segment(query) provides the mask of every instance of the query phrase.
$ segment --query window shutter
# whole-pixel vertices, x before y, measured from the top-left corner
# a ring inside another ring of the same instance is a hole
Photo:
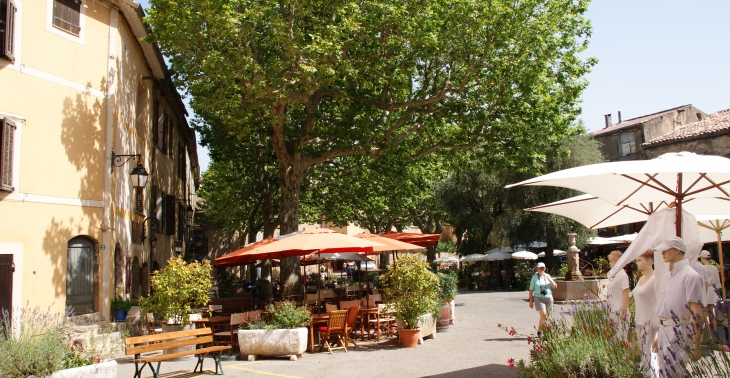
[[[6,4],[5,13],[5,28],[4,32],[3,49],[2,53],[6,58],[12,62],[14,62],[14,35],[15,19],[15,15],[17,8],[12,0],[7,0]]]
[[[53,26],[77,36],[80,34],[80,21],[82,0],[54,0],[53,15]]]
[[[165,220],[165,202],[164,200],[165,196],[164,191],[161,191],[159,196],[156,199],[157,204],[156,209],[156,217],[159,222],[159,227],[156,232],[162,233],[164,232]]]
[[[157,189],[155,185],[152,185],[149,204],[150,204],[150,210],[148,214],[150,214],[147,216],[155,216],[156,218],[156,208],[157,202],[156,204],[157,193]]]
[[[166,195],[166,200],[165,231],[165,235],[175,235],[175,197],[172,195]]]
[[[0,179],[1,189],[4,191],[13,191],[14,187],[12,186],[13,168],[13,145],[15,126],[13,122],[6,118],[1,121],[2,122],[0,130]]]

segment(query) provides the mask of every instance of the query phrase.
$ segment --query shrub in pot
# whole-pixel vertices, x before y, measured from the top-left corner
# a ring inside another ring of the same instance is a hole
[[[123,299],[121,296],[115,296],[111,302],[111,306],[114,315],[115,321],[121,322],[126,320],[127,313],[132,307],[137,305],[137,303],[132,301]]]
[[[238,334],[241,357],[253,361],[257,355],[271,356],[276,355],[290,355],[290,360],[295,360],[303,354],[307,346],[308,327],[311,322],[311,313],[304,307],[297,307],[291,302],[285,301],[278,306],[270,305],[266,308],[270,315],[257,321],[246,324],[247,329],[243,328],[239,330]]]
[[[455,271],[450,270],[446,271],[441,271],[437,273],[440,283],[440,298],[443,304],[437,324],[438,330],[445,331],[452,322],[453,316],[453,301],[458,294],[458,290],[457,286],[458,282],[458,277]]]
[[[436,319],[441,312],[440,285],[439,278],[431,271],[429,265],[425,262],[421,261],[418,255],[413,254],[403,256],[390,266],[381,278],[384,291],[384,300],[393,304],[395,317],[402,321],[404,327],[398,329],[401,340],[406,347],[416,347],[413,343],[415,337],[416,345],[418,340],[418,324],[420,316],[431,313]],[[412,335],[415,331],[415,336]]]

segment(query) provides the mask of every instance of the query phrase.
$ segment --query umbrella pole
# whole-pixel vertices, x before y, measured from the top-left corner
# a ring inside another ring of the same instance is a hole
[[[677,198],[675,199],[676,207],[676,223],[675,221],[676,227],[676,236],[681,238],[682,234],[682,203],[683,199],[678,196],[682,194],[682,173],[678,173],[677,178]]]
[[[317,265],[318,265],[319,277],[320,281],[322,279],[321,274],[322,273],[321,268],[321,254],[319,250],[318,251],[318,260],[319,260]],[[319,282],[316,282],[318,295],[318,302],[321,303],[321,292]]]
[[[726,299],[725,276],[724,278],[724,261],[722,245],[721,229],[718,227],[715,228],[717,235],[718,250],[720,265],[721,284],[722,290],[722,296],[724,302]],[[719,226],[719,219],[718,221],[716,226]]]

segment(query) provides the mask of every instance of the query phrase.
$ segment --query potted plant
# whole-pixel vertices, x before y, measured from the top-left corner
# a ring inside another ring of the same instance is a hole
[[[166,329],[163,325],[163,331],[182,330],[183,325],[188,322],[189,316],[196,308],[207,306],[210,300],[208,293],[212,286],[211,267],[207,261],[200,263],[196,261],[187,264],[180,256],[170,259],[165,267],[151,277],[152,294],[141,299],[140,304],[148,312],[154,313],[158,319],[167,319],[168,325],[173,326]]]
[[[443,304],[439,318],[437,322],[437,329],[441,331],[446,331],[449,325],[453,322],[454,306],[454,300],[458,292],[457,286],[458,280],[457,274],[453,271],[443,271],[437,273],[440,283],[440,298]]]
[[[420,260],[418,255],[413,254],[403,256],[390,266],[381,278],[384,291],[384,299],[393,304],[393,310],[395,317],[401,321],[402,327],[398,326],[399,338],[405,347],[416,347],[420,334],[419,323],[424,315],[431,315],[434,319],[441,309],[439,278],[430,269],[428,264]]]
[[[241,358],[246,358],[250,361],[254,361],[257,355],[271,356],[276,355],[289,355],[291,360],[297,360],[306,351],[307,345],[308,327],[312,321],[311,313],[304,307],[296,307],[292,302],[286,301],[276,306],[270,304],[267,308],[269,316],[260,320],[243,324],[238,334]]]
[[[116,295],[111,302],[111,307],[113,311],[114,317],[116,322],[121,322],[126,321],[127,313],[132,307],[137,305],[137,303],[132,301],[121,298],[123,297]]]

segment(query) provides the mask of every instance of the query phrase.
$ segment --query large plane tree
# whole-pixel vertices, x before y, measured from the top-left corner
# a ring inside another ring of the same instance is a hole
[[[414,158],[436,152],[479,147],[486,158],[516,169],[535,165],[558,143],[579,111],[577,102],[586,83],[582,78],[595,61],[578,56],[586,47],[591,25],[583,16],[588,2],[580,0],[290,0],[151,0],[148,19],[153,39],[168,58],[178,86],[191,97],[191,107],[199,114],[207,114],[221,122],[232,136],[265,135],[275,152],[281,181],[280,225],[282,234],[297,231],[300,187],[310,168],[336,158],[358,154],[374,159],[397,148]],[[283,295],[300,293],[299,260],[290,258],[282,262]],[[218,127],[218,121],[207,126]]]

